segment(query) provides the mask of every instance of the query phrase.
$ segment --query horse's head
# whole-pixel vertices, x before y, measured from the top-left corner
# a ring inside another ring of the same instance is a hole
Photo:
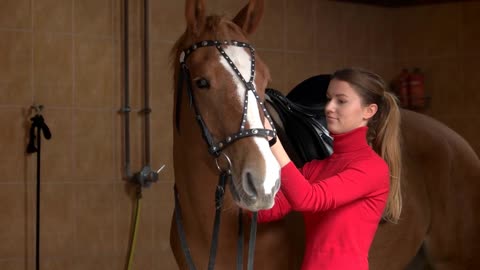
[[[273,205],[275,194],[279,187],[279,177],[280,167],[269,148],[268,137],[275,136],[275,130],[265,130],[264,125],[264,118],[271,119],[263,105],[265,90],[270,75],[266,66],[247,42],[247,36],[254,32],[263,14],[263,1],[250,1],[233,20],[218,16],[205,16],[204,1],[186,0],[186,10],[187,29],[174,47],[176,60],[175,79],[178,83],[176,93],[176,118],[177,126],[188,117],[197,119],[204,139],[207,143],[209,152],[217,157],[218,167],[222,170],[230,170],[233,177],[230,186],[232,197],[239,206],[253,211],[269,208]],[[180,115],[181,110],[195,113],[187,116]],[[182,98],[182,92],[187,92],[186,98]]]

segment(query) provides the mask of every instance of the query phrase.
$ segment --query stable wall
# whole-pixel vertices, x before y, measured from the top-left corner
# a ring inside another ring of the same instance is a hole
[[[43,104],[45,119],[53,134],[52,140],[42,143],[41,269],[125,269],[134,191],[124,180],[123,118],[119,111],[122,106],[121,0],[4,0],[0,12],[0,120],[2,127],[0,134],[0,210],[0,270],[33,269],[35,249],[35,155],[25,155],[32,104]],[[480,152],[478,108],[480,71],[475,65],[480,59],[479,3],[446,4],[395,9],[328,1],[300,0],[267,0],[265,18],[251,42],[271,69],[272,79],[270,86],[285,92],[309,76],[330,72],[344,66],[361,66],[374,70],[389,80],[403,67],[420,66],[425,72],[428,93],[433,97],[431,107],[424,112],[448,124],[463,136]],[[169,247],[169,228],[173,205],[172,128],[173,81],[168,59],[169,50],[185,28],[182,1],[150,1],[151,10],[150,63],[152,122],[152,165],[155,169],[166,163],[158,182],[144,192],[134,269],[176,269]],[[142,167],[142,84],[140,24],[140,0],[132,0],[130,4],[130,22],[131,71],[130,80],[131,102],[132,170],[137,173]],[[232,16],[248,1],[207,1],[208,10]]]

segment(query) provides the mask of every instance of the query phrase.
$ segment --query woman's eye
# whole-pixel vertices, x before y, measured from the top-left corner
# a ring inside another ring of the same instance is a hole
[[[201,89],[205,89],[210,87],[209,81],[208,80],[204,78],[200,78],[200,79],[195,80],[196,86]]]

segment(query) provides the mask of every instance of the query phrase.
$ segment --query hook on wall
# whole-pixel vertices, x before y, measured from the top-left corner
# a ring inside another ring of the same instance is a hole
[[[30,107],[33,111],[34,111],[36,115],[41,115],[42,113],[42,109],[43,111],[44,106],[40,104],[35,104]]]

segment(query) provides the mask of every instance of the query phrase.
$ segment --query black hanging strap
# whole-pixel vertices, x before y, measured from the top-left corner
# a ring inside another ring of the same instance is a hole
[[[47,140],[51,138],[51,132],[46,124],[42,115],[38,114],[30,119],[32,123],[29,134],[29,142],[26,150],[29,154],[33,153],[37,153],[36,166],[37,166],[36,179],[37,180],[36,191],[36,252],[35,258],[36,264],[36,269],[38,270],[40,266],[40,186],[41,164],[41,135],[42,133]],[[35,130],[37,131],[35,135]]]

